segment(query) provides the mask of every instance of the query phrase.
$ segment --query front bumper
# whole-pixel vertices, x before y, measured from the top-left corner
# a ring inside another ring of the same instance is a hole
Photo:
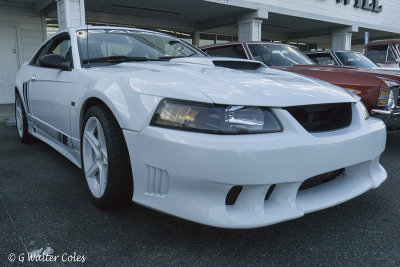
[[[394,110],[392,109],[388,110],[374,109],[370,112],[373,117],[381,119],[386,125],[389,130],[395,130],[400,129],[400,110]]]
[[[379,162],[380,154],[384,151],[386,140],[386,132],[384,122],[372,118],[366,121],[354,106],[353,111],[353,121],[350,127],[337,131],[315,134],[308,133],[287,111],[280,109],[273,109],[285,130],[280,133],[249,135],[218,135],[188,132],[153,127],[149,127],[141,132],[124,131],[130,155],[134,180],[134,188],[133,201],[158,210],[193,221],[213,226],[227,228],[248,228],[264,226],[300,217],[307,213],[329,207],[344,202],[380,185],[388,176]],[[345,173],[330,182],[305,190],[299,191],[300,185],[308,178],[345,167]],[[244,186],[234,205],[224,205],[227,195],[231,188],[237,185]],[[265,200],[266,193],[272,184],[277,185],[269,198]]]

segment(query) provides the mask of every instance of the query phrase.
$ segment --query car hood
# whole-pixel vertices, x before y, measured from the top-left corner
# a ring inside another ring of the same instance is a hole
[[[389,88],[386,82],[397,82],[400,86],[400,72],[390,71],[392,72],[376,69],[366,69],[357,67],[341,66],[310,65],[295,65],[290,67],[277,67],[277,69],[284,70],[306,75],[309,75],[315,78],[321,79],[334,84],[344,87],[348,85],[352,87],[355,86],[363,86],[368,87],[372,86],[384,88]]]
[[[327,103],[354,102],[359,99],[343,89],[322,81],[300,75],[265,67],[262,63],[253,61],[216,58],[182,58],[168,61],[148,62],[134,62],[102,67],[93,67],[86,70],[98,74],[92,77],[104,77],[101,79],[109,79],[114,82],[119,81],[126,84],[121,87],[126,87],[139,93],[187,100],[207,102],[218,104],[281,107]],[[250,63],[259,65],[256,70],[241,70],[216,66],[218,62],[227,63],[236,62],[242,64]],[[102,76],[97,73],[102,72]]]

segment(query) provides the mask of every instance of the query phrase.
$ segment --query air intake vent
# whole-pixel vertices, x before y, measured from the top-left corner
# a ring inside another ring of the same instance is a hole
[[[261,63],[257,62],[240,61],[218,60],[213,60],[214,65],[219,67],[223,67],[232,69],[241,70],[255,70],[263,66]]]
[[[351,123],[352,119],[352,110],[351,103],[342,103],[338,104],[328,104],[318,105],[300,106],[285,108],[308,132],[318,132],[331,131],[340,129],[348,127]]]
[[[326,183],[335,179],[344,173],[345,169],[341,169],[315,176],[304,181],[301,185],[299,189],[299,191],[315,187],[322,184]]]
[[[158,197],[163,197],[168,193],[169,185],[169,177],[168,173],[164,170],[151,166],[147,165],[147,190],[146,194]]]

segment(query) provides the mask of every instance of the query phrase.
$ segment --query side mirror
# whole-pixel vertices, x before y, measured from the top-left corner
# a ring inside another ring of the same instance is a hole
[[[63,70],[70,70],[71,68],[69,63],[64,61],[64,59],[61,55],[55,54],[49,54],[42,56],[39,60],[41,65],[45,67],[62,69]]]

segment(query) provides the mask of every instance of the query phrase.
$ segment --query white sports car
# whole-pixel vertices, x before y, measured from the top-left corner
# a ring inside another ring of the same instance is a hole
[[[22,142],[27,142],[32,136],[42,140],[57,150],[83,170],[90,198],[100,208],[110,208],[131,201],[183,218],[212,226],[228,228],[249,228],[263,226],[300,217],[307,213],[326,208],[344,202],[380,185],[388,177],[378,158],[385,149],[386,131],[382,121],[371,118],[358,97],[342,89],[321,81],[269,68],[259,62],[221,58],[210,58],[194,47],[176,38],[160,33],[129,28],[107,27],[90,27],[64,30],[45,42],[31,60],[20,69],[16,83],[16,114],[18,135]]]

